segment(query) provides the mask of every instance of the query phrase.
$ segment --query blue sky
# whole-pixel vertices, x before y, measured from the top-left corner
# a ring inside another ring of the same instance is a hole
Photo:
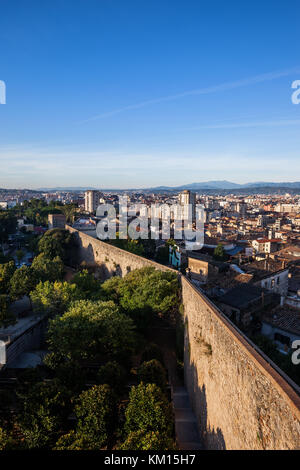
[[[300,180],[300,105],[291,104],[292,82],[300,79],[299,41],[300,37],[300,4],[293,1],[253,1],[249,2],[188,0],[44,0],[0,0],[0,80],[6,81],[7,103],[0,106],[0,187],[85,186],[122,188],[167,185],[173,186],[212,179],[227,179],[235,182]]]

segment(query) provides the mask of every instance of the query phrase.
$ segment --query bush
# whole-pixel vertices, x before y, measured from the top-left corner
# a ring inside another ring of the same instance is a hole
[[[160,362],[155,359],[150,360],[152,361],[143,362],[138,371],[138,376],[140,382],[156,384],[158,386],[165,392],[167,384],[166,372],[164,368]]]

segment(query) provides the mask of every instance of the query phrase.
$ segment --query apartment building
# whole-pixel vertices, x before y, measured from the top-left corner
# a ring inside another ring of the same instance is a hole
[[[102,199],[103,195],[100,191],[94,190],[89,190],[85,192],[85,211],[90,213],[94,213],[97,209],[100,203],[100,199]]]

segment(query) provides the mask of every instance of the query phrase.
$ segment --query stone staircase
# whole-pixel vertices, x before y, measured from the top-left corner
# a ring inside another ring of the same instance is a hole
[[[174,387],[172,395],[173,395],[173,404],[175,416],[175,430],[177,443],[180,450],[203,450],[203,447],[201,443],[199,433],[197,427],[197,420],[195,415],[191,407],[189,398],[188,393],[185,387]]]

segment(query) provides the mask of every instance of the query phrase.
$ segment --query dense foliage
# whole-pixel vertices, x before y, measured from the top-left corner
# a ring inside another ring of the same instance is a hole
[[[61,259],[57,256],[52,259],[48,258],[44,253],[40,253],[37,257],[34,258],[31,268],[35,271],[35,275],[39,280],[43,282],[48,280],[53,282],[56,281],[60,281],[63,279],[64,269],[64,265]]]
[[[138,371],[138,376],[140,381],[146,383],[150,383],[155,384],[161,388],[161,390],[165,391],[167,385],[167,381],[166,372],[164,368],[160,362],[155,359],[145,362],[143,362]]]
[[[147,327],[154,317],[171,317],[177,309],[178,303],[178,293],[179,287],[176,275],[171,271],[164,272],[156,270],[151,267],[146,267],[138,270],[132,271],[123,278],[114,278],[107,281],[102,285],[102,289],[108,296],[113,298],[120,306],[122,310],[130,316],[136,323],[138,327],[143,328]]]
[[[32,267],[24,266],[16,270],[11,278],[10,283],[10,295],[12,299],[16,300],[21,298],[25,295],[29,296],[30,292],[35,288],[37,280],[35,273]]]
[[[71,284],[67,282],[51,282],[47,281],[45,282],[41,282],[31,291],[30,296],[33,304],[33,308],[36,313],[46,314],[50,316],[61,314],[68,308],[72,301],[79,300],[78,292],[75,284]]]
[[[137,386],[132,387],[129,397],[129,403],[125,414],[126,418],[125,425],[125,431],[128,435],[132,432],[139,431],[150,432],[152,431],[157,432],[171,436],[173,429],[173,419],[171,407],[165,395],[157,385],[141,383]]]
[[[76,285],[79,297],[83,300],[99,300],[101,297],[101,286],[100,282],[95,279],[93,275],[89,274],[87,270],[82,270],[84,271],[79,272],[74,276],[71,283]]]
[[[100,367],[97,376],[97,382],[100,384],[108,384],[115,392],[120,394],[123,390],[126,382],[127,376],[126,369],[116,361],[110,361]]]
[[[129,433],[129,434],[124,443],[119,446],[119,450],[131,450],[152,451],[175,450],[176,448],[173,440],[168,434],[157,431],[148,431],[140,430]]]
[[[96,302],[80,300],[73,304],[65,314],[56,317],[50,321],[48,334],[49,338],[49,344],[51,351],[59,353],[71,359],[90,359],[101,355],[116,356],[123,356],[133,351],[135,338],[134,335],[134,325],[132,320],[125,315],[120,313],[117,306],[111,301],[96,301]]]
[[[19,415],[19,419],[18,423],[24,437],[27,448],[43,448],[52,444],[56,441],[59,431],[61,432],[66,419],[70,411],[70,393],[59,381],[55,380],[50,382],[40,382],[27,389],[25,394],[21,396],[22,411]]]
[[[161,363],[162,365],[163,363],[163,355],[160,348],[154,343],[149,343],[145,348],[142,354],[141,360],[142,362],[149,361],[153,359],[155,359]]]
[[[6,398],[1,399],[3,407],[0,417],[0,448],[80,450],[111,448],[117,445],[121,449],[145,449],[162,450],[173,449],[173,416],[166,392],[166,372],[160,361],[163,357],[160,348],[136,332],[146,317],[145,325],[151,319],[169,318],[178,301],[178,279],[171,273],[162,273],[151,268],[131,272],[123,279],[116,277],[102,284],[85,270],[76,274],[69,282],[62,281],[63,271],[63,261],[56,249],[56,242],[48,240],[44,243],[39,242],[39,249],[44,250],[35,259],[31,267],[16,269],[14,263],[8,263],[0,268],[0,293],[8,290],[9,294],[0,294],[0,306],[7,322],[9,301],[30,294],[34,312],[48,316],[47,342],[50,349],[42,365],[19,374],[15,395],[10,396],[10,404],[5,405]],[[133,357],[142,357],[142,365],[137,369],[131,369]],[[2,420],[8,406],[12,406],[13,414]],[[140,384],[130,388],[131,382]]]
[[[78,403],[75,408],[75,411],[77,419],[77,435],[79,436],[87,442],[90,449],[99,449],[106,445],[113,431],[116,424],[117,415],[116,402],[115,396],[108,385],[96,385],[89,390],[85,391],[80,395]]]
[[[77,401],[75,408],[75,412],[77,420],[76,429],[60,437],[55,446],[55,450],[99,450],[106,447],[110,440],[117,422],[117,412],[116,399],[113,392],[108,385],[96,385],[90,389],[81,393]]]
[[[61,229],[51,229],[53,230],[48,230],[40,240],[38,246],[39,252],[44,254],[44,256],[52,260],[58,256],[63,262],[66,262],[74,245],[74,236],[69,231]]]
[[[14,261],[13,261],[8,262],[3,264],[0,264],[0,294],[8,294],[10,287],[10,280],[12,277],[16,269]]]
[[[8,240],[9,235],[16,233],[17,219],[12,213],[8,211],[1,211],[0,209],[0,243],[2,244]]]

